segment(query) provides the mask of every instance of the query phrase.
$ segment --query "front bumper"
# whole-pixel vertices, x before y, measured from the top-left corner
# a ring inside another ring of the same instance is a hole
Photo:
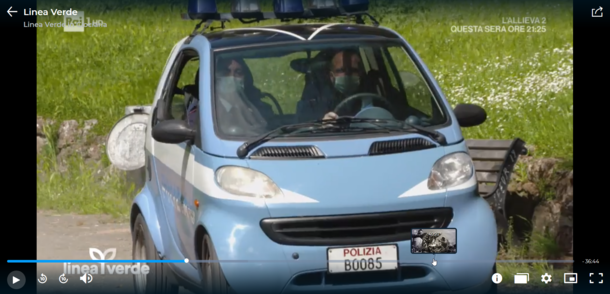
[[[236,293],[251,293],[254,289],[264,293],[350,292],[381,290],[385,293],[395,291],[406,292],[436,292],[473,291],[481,288],[488,289],[497,253],[497,234],[494,216],[486,200],[471,196],[450,195],[445,205],[453,208],[454,216],[448,228],[457,228],[457,254],[411,254],[410,241],[390,242],[398,246],[400,271],[375,272],[348,274],[327,274],[327,246],[295,246],[281,245],[274,242],[262,231],[258,222],[263,218],[262,214],[230,213],[225,210],[217,210],[212,214],[208,214],[212,224],[206,227],[214,243],[219,259],[228,261],[220,264],[228,282]],[[433,257],[437,262],[436,266],[431,265]],[[354,247],[352,246],[331,246],[335,247]]]
[[[402,264],[398,272],[387,272],[381,275],[372,274],[348,275],[341,277],[334,277],[324,272],[314,272],[301,274],[291,280],[283,292],[284,294],[293,293],[339,293],[343,292],[356,293],[370,293],[373,291],[381,290],[385,293],[417,293],[422,292],[440,294],[458,294],[487,293],[492,285],[491,279],[487,279],[468,288],[456,290],[452,290],[440,274],[430,265],[423,265]],[[316,285],[305,286],[308,280],[312,282],[316,281]],[[489,270],[488,277],[492,276],[492,270]],[[320,281],[324,284],[323,287],[319,287]],[[382,281],[384,275],[386,280]],[[374,282],[369,282],[376,279],[378,279]]]

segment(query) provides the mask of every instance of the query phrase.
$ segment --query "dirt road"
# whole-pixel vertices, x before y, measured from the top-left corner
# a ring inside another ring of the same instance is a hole
[[[37,256],[39,260],[90,260],[89,248],[97,248],[103,252],[110,248],[116,248],[116,255],[113,260],[128,260],[132,258],[131,250],[132,246],[130,230],[128,223],[115,221],[110,216],[92,215],[60,215],[47,212],[39,212],[37,216]],[[128,274],[122,275],[94,274],[92,284],[87,284],[79,280],[81,274],[73,273],[66,269],[62,263],[38,264],[38,276],[44,274],[49,281],[39,286],[39,290],[47,287],[57,293],[72,293],[76,290],[88,291],[83,293],[90,293],[93,288],[103,284],[105,292],[115,289],[117,293],[130,292],[133,288],[133,276]],[[507,282],[500,284],[500,292],[505,293],[522,293],[532,289],[531,285],[521,285],[515,286],[506,276]],[[566,287],[562,284],[554,286],[547,286],[535,287],[536,292],[571,293],[571,287]],[[68,280],[67,284],[62,284],[58,281],[60,276],[65,273]],[[191,294],[187,290],[181,289],[181,294]]]
[[[89,215],[60,215],[47,212],[39,212],[37,216],[37,259],[42,260],[92,260],[88,248],[97,248],[103,252],[111,248],[116,248],[116,254],[113,260],[127,260],[132,258],[132,246],[130,230],[128,223],[114,221],[111,216]],[[133,275],[113,275],[103,274],[93,275],[93,280],[89,285],[80,280],[80,274],[65,268],[63,263],[44,263],[37,266],[38,276],[45,275],[49,281],[38,286],[40,290],[46,288],[55,292],[73,293],[82,289],[84,294],[89,292],[98,285],[104,285],[105,290],[115,289],[117,293],[129,292],[133,290]],[[59,278],[63,273],[68,280],[65,284],[60,283]],[[91,264],[75,263],[72,265],[93,265]]]

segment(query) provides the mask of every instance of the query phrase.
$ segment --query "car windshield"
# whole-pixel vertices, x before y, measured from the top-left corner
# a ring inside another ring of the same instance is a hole
[[[214,119],[218,136],[239,140],[259,136],[282,126],[340,117],[350,117],[404,121],[410,124],[433,128],[446,122],[447,118],[441,103],[435,96],[418,68],[400,43],[379,40],[344,43],[298,42],[290,45],[254,47],[220,51],[215,53],[213,100],[215,111]],[[322,132],[301,132],[300,136],[315,136],[330,135]],[[348,134],[366,132],[377,127],[372,126]]]

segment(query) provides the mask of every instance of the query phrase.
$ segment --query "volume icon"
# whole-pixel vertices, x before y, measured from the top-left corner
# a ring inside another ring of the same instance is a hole
[[[87,273],[83,274],[80,278],[80,280],[84,282],[85,283],[91,283],[92,279],[92,275]]]

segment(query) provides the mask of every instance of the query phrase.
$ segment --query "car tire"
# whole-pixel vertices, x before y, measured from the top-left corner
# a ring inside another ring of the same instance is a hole
[[[137,294],[156,294],[167,293],[178,294],[179,287],[170,283],[168,276],[164,271],[168,269],[163,263],[151,263],[146,265],[151,269],[147,275],[134,275],[134,289]],[[160,260],[157,249],[151,237],[149,229],[142,215],[138,214],[134,223],[134,227],[132,233],[132,258],[135,260]]]
[[[216,252],[210,237],[207,234],[203,237],[201,249],[201,260],[210,262],[202,262],[200,271],[201,275],[201,281],[204,294],[223,294],[230,293],[230,286],[226,280],[218,259]]]

